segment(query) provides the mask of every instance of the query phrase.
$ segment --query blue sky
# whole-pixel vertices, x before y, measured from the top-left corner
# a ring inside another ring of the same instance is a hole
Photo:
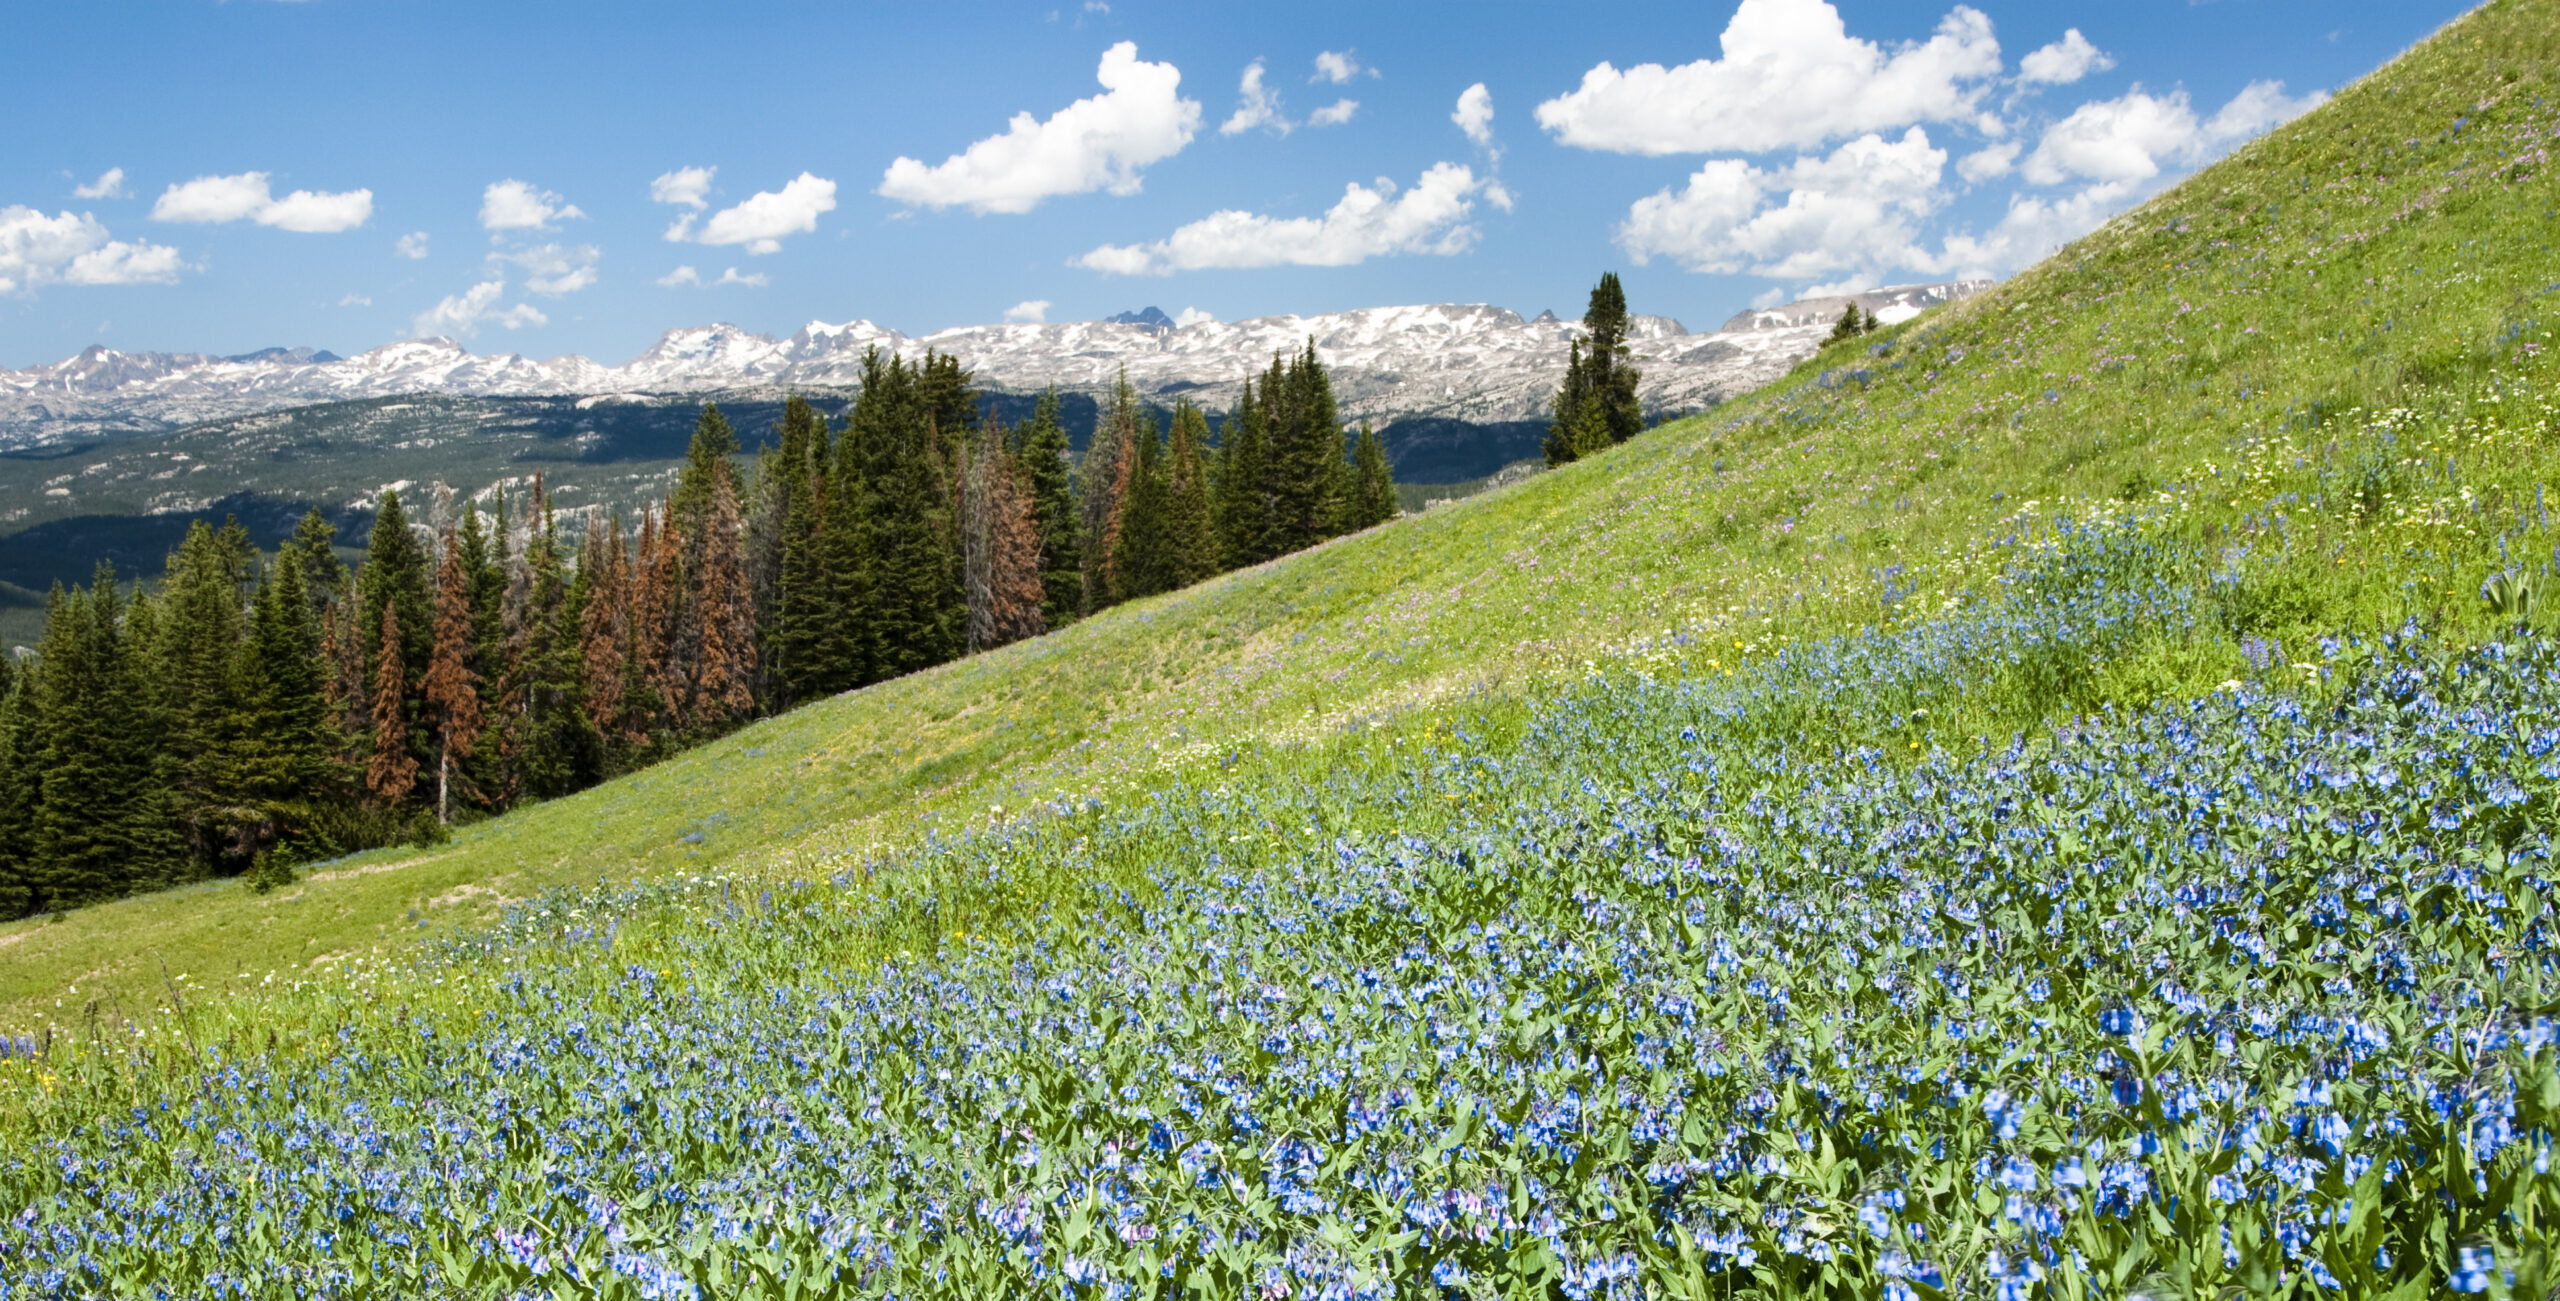
[[[384,0],[60,5],[10,2],[4,18],[14,56],[0,106],[17,142],[0,160],[0,367],[56,360],[86,347],[230,353],[283,344],[355,351],[416,334],[451,334],[476,350],[626,360],[667,328],[724,320],[773,333],[861,316],[911,333],[1004,319],[1082,320],[1148,304],[1228,318],[1415,302],[1481,302],[1574,316],[1600,270],[1621,271],[1633,306],[1708,328],[1739,307],[1819,289],[2008,272],[2380,64],[2466,7],[2451,0],[2037,3],[1725,0],[1688,4],[786,4],[481,4]]]

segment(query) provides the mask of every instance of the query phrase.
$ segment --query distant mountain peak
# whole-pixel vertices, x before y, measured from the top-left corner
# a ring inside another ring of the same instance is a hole
[[[1560,323],[1560,320],[1551,309],[1544,309],[1530,322],[1534,324],[1553,324]]]
[[[1155,306],[1151,305],[1135,312],[1125,311],[1103,319],[1106,323],[1135,325],[1160,330],[1170,330],[1176,327],[1174,320]]]

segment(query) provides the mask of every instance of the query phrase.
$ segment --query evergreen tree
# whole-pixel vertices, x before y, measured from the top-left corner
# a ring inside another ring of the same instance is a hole
[[[386,606],[395,608],[403,639],[401,650],[404,679],[413,684],[422,680],[430,648],[431,612],[429,558],[409,522],[397,491],[385,490],[369,536],[366,556],[356,582],[360,596],[361,626],[367,630],[368,652],[372,634],[378,632]]]
[[[1109,570],[1114,601],[1132,600],[1170,590],[1174,583],[1169,564],[1169,488],[1164,448],[1151,414],[1140,413],[1134,444],[1134,453],[1117,519],[1107,531],[1112,538],[1114,550]]]
[[[1210,577],[1219,571],[1222,547],[1215,527],[1208,470],[1208,426],[1205,414],[1187,403],[1178,405],[1165,470],[1166,502],[1164,567],[1169,588],[1183,588]]]
[[[483,725],[478,676],[470,667],[474,641],[470,578],[455,535],[449,529],[444,539],[429,670],[421,688],[436,751],[436,811],[439,822],[449,823],[451,789],[457,762],[468,759]]]
[[[667,504],[667,522],[682,537],[698,536],[710,504],[710,490],[715,471],[731,469],[732,459],[739,450],[735,433],[715,403],[706,403],[699,414],[685,460]]]
[[[249,637],[243,649],[241,674],[252,702],[254,754],[250,787],[252,796],[268,809],[280,833],[287,824],[304,817],[326,797],[333,778],[334,741],[325,681],[327,667],[319,624],[303,574],[304,552],[288,546],[263,577],[253,606]]]
[[[1278,403],[1270,402],[1275,380],[1266,377],[1265,404],[1273,408],[1267,478],[1273,509],[1273,550],[1284,554],[1310,546],[1340,532],[1347,475],[1344,441],[1330,381],[1310,338],[1305,349],[1277,374]]]
[[[581,709],[578,612],[572,602],[566,560],[552,507],[538,477],[528,509],[529,532],[522,565],[525,591],[519,623],[511,638],[516,675],[521,685],[521,755],[518,760],[525,792],[541,798],[555,798],[591,783],[600,767],[597,740]]]
[[[1608,446],[1622,443],[1643,431],[1643,419],[1636,388],[1641,375],[1633,368],[1629,332],[1631,323],[1623,290],[1615,272],[1604,273],[1591,294],[1584,319],[1590,342],[1584,358],[1589,375],[1589,403],[1597,403]]]
[[[1246,377],[1237,405],[1223,424],[1216,489],[1216,519],[1224,568],[1244,568],[1270,558],[1271,506],[1268,495],[1266,412],[1251,379]]]
[[[335,553],[334,540],[337,530],[315,506],[308,509],[297,524],[293,535],[279,549],[296,555],[315,608],[339,596],[343,592],[347,570]]]
[[[112,568],[102,564],[90,589],[65,595],[57,587],[40,642],[37,707],[44,792],[33,821],[32,872],[37,908],[63,908],[111,897],[171,879],[181,853],[159,764],[145,677],[129,642]]]
[[[1382,444],[1365,419],[1361,425],[1353,455],[1354,489],[1351,493],[1347,524],[1355,531],[1393,520],[1400,512],[1391,469]]]
[[[866,353],[861,391],[855,405],[848,442],[865,463],[871,547],[870,635],[875,675],[886,679],[955,659],[965,646],[965,614],[950,488],[934,447],[936,436],[917,370],[875,349]]]
[[[673,542],[649,510],[643,510],[633,577],[631,648],[624,674],[623,726],[630,741],[636,745],[655,735],[671,734],[678,725],[672,714],[680,696],[669,674],[670,648],[674,640],[677,596],[681,582],[680,561]]]
[[[322,683],[329,710],[329,732],[334,760],[352,770],[369,750],[370,703],[366,688],[367,666],[362,631],[356,621],[359,616],[351,599],[343,598],[327,604],[321,616],[322,656]]]
[[[817,600],[824,594],[818,571],[818,472],[826,437],[825,422],[810,404],[796,394],[786,400],[778,447],[770,448],[761,459],[748,526],[748,562],[755,603],[764,694],[781,706],[796,698],[795,654],[807,654],[817,631]]]
[[[1080,530],[1083,543],[1082,570],[1088,611],[1101,609],[1116,600],[1121,587],[1113,570],[1120,552],[1117,539],[1137,453],[1140,411],[1137,396],[1122,370],[1109,405],[1099,416],[1079,470]]]
[[[43,790],[41,724],[35,712],[36,665],[13,670],[7,658],[0,662],[0,731],[0,919],[22,916],[34,909],[40,895],[34,869],[35,821]]]
[[[797,678],[801,690],[811,695],[835,694],[875,679],[873,507],[869,475],[850,421],[829,456],[816,545],[818,575],[814,587],[819,625]]]
[[[1824,340],[1824,347],[1846,340],[1858,337],[1872,328],[1857,302],[1853,299],[1846,307],[1830,333]]]
[[[1039,575],[1043,591],[1042,615],[1045,628],[1064,627],[1080,613],[1083,603],[1079,512],[1072,485],[1069,441],[1058,419],[1059,405],[1054,386],[1039,399],[1030,422],[1017,428],[1013,442],[1041,552]]]
[[[237,542],[200,522],[193,524],[169,562],[159,604],[158,647],[138,643],[132,649],[156,662],[151,681],[168,716],[157,754],[167,769],[178,828],[196,862],[224,874],[243,869],[266,828],[264,816],[247,808],[252,718],[239,654],[244,632]]]
[[[1549,469],[1576,461],[1589,450],[1582,435],[1584,423],[1583,414],[1591,392],[1591,376],[1582,357],[1580,337],[1569,340],[1568,365],[1565,377],[1553,398],[1551,424],[1542,447]]]

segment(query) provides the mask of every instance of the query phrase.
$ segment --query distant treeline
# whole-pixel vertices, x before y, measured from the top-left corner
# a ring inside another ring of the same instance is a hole
[[[437,528],[417,524],[396,492],[384,492],[359,566],[340,563],[331,526],[315,508],[271,557],[239,525],[191,527],[154,591],[101,566],[91,586],[54,589],[35,656],[0,668],[0,917],[52,910],[189,880],[246,874],[261,887],[289,878],[289,864],[439,834],[447,823],[574,791],[800,703],[1051,630],[1112,604],[1174,589],[1392,518],[1397,499],[1383,448],[1364,424],[1348,456],[1329,377],[1310,345],[1250,383],[1215,435],[1202,411],[1178,404],[1167,436],[1124,380],[1103,410],[1084,457],[1072,457],[1054,393],[1011,428],[988,416],[955,358],[865,355],[860,393],[840,427],[795,397],[750,470],[717,406],[704,407],[669,499],[639,515],[556,512],[539,479],[515,501],[501,488]]]

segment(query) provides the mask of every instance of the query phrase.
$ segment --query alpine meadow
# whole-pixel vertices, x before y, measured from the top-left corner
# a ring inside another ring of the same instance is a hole
[[[354,572],[319,522],[275,554],[201,526],[153,586],[113,573],[62,594],[0,717],[0,889],[0,1009],[0,1298],[2112,1298],[2549,1296],[2560,1290],[2560,623],[2560,171],[2560,1],[2490,0],[2367,76],[2000,284],[1889,323],[1858,307],[1782,380],[1647,429],[1620,276],[1600,276],[1554,401],[1543,470],[1406,515],[1378,436],[1340,417],[1319,342],[1273,360],[1225,413],[1177,402],[1165,427],[1125,383],[1076,457],[1050,400],[1011,425],[989,416],[957,362],[876,353],[840,422],[796,398],[768,440],[704,407],[688,466],[639,521],[522,498],[413,529],[390,493]]]

